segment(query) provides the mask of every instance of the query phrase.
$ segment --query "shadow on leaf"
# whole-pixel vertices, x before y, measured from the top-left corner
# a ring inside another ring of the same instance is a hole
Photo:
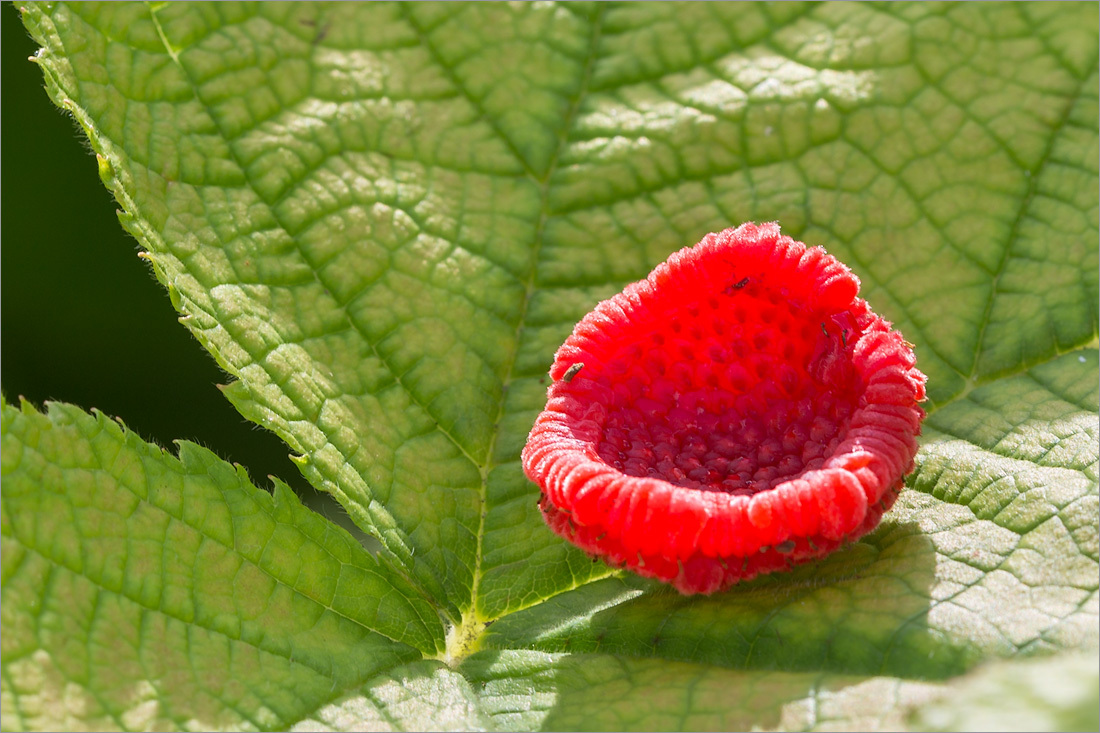
[[[937,556],[931,539],[914,522],[886,520],[874,533],[819,562],[758,579],[709,597],[684,597],[661,584],[630,576],[611,578],[584,586],[496,622],[488,634],[487,647],[524,648],[555,652],[594,653],[689,661],[736,669],[874,674],[927,679],[945,678],[963,672],[969,664],[967,650],[948,644],[928,623]]]

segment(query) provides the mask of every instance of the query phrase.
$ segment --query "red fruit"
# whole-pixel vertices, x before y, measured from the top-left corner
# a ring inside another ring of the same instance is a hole
[[[925,376],[916,368],[911,346],[857,296],[860,283],[847,267],[823,251],[781,235],[777,224],[747,225],[706,236],[698,245],[678,251],[648,276],[598,306],[580,322],[556,354],[547,405],[534,424],[522,456],[525,473],[543,489],[540,508],[553,531],[606,561],[673,584],[681,593],[712,593],[745,579],[820,557],[873,529],[894,501],[913,463],[923,412]]]

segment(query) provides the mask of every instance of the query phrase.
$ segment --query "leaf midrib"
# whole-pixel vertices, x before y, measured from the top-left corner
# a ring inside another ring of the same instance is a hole
[[[600,5],[589,22],[588,52],[577,85],[577,91],[571,100],[557,135],[557,144],[543,175],[533,170],[513,143],[474,97],[465,90],[449,66],[440,60],[427,34],[412,17],[407,6],[401,5],[401,15],[457,91],[478,113],[480,119],[487,123],[523,169],[527,178],[536,184],[539,190],[539,213],[534,234],[532,265],[524,284],[525,290],[513,335],[511,351],[501,380],[502,390],[494,425],[498,425],[505,412],[507,391],[514,378],[514,368],[518,359],[520,336],[524,329],[531,299],[536,289],[541,254],[545,238],[545,225],[550,213],[549,201],[552,180],[562,154],[570,140],[570,133],[587,92],[597,58],[599,42],[606,5]],[[472,613],[473,619],[483,621],[493,619],[478,619],[477,602],[481,577],[489,474],[499,464],[492,459],[501,430],[495,429],[491,434],[484,461],[477,459],[455,435],[443,426],[428,405],[403,383],[402,378],[350,316],[342,303],[340,308],[349,328],[356,332],[410,400],[434,419],[437,428],[479,471],[481,479],[479,490],[479,518],[476,536],[475,563],[469,608],[462,619],[451,619],[457,623],[466,623],[466,613]],[[179,59],[179,52],[172,47],[157,16],[157,8],[146,0],[145,5],[163,46],[190,86],[193,97],[216,126],[234,162],[241,171],[248,186],[269,211],[275,222],[294,243],[299,256],[308,264],[309,259],[302,250],[299,242],[277,210],[260,196],[229,136],[202,96],[193,78]],[[421,590],[425,598],[447,616],[447,608],[432,596],[415,578],[402,573],[404,577]],[[321,287],[326,287],[314,266],[309,268],[314,279]],[[274,378],[264,365],[254,360],[274,382]],[[387,509],[378,504],[377,511],[383,511],[393,520]],[[348,464],[348,457],[341,452],[341,458]],[[328,478],[338,484],[334,476]]]
[[[550,182],[558,166],[560,156],[569,141],[569,133],[575,122],[577,113],[586,94],[596,60],[606,4],[600,4],[594,17],[589,20],[589,33],[588,52],[578,85],[577,93],[571,101],[558,136],[558,144],[549,161],[545,175],[539,181],[540,190],[539,215],[535,229],[531,271],[525,283],[525,291],[512,341],[513,347],[502,381],[502,394],[494,423],[497,427],[505,413],[507,392],[514,378],[514,370],[518,359],[521,336],[525,326],[531,300],[535,291],[545,238],[545,225],[549,215]],[[498,466],[494,459],[496,445],[501,431],[498,426],[491,434],[484,466],[479,467],[481,472],[479,527],[477,533],[476,560],[470,608],[475,618],[479,615],[477,604],[482,575],[483,553],[483,542],[485,531],[486,508],[488,501],[488,478],[493,468]]]
[[[966,376],[968,382],[975,379],[981,364],[986,335],[994,305],[997,299],[999,282],[1012,258],[1011,254],[1020,235],[1020,227],[1038,190],[1039,180],[1050,159],[1060,132],[1066,127],[1073,112],[1083,96],[1086,82],[1095,74],[1100,63],[1100,59],[1094,58],[1092,64],[1086,74],[1079,78],[1077,87],[1074,93],[1068,97],[1056,123],[1052,126],[1039,160],[1027,177],[1027,190],[1021,199],[1016,215],[1010,228],[1000,261],[993,275],[987,300],[980,323],[980,329],[974,351],[974,358],[969,372]]]
[[[235,149],[232,138],[226,132],[209,106],[202,97],[197,86],[168,41],[156,13],[158,9],[146,0],[145,5],[166,51],[188,82],[194,99],[201,105],[204,112],[216,127],[230,156],[241,172],[249,188],[263,204],[274,221],[294,244],[295,250],[309,268],[314,281],[324,289],[328,289],[316,269],[305,254],[298,239],[276,209],[260,195]],[[350,330],[356,333],[370,349],[372,354],[387,371],[404,393],[427,415],[432,417],[436,427],[474,466],[479,464],[460,441],[443,426],[428,405],[404,384],[401,376],[378,350],[377,345],[362,331],[348,312],[346,304],[340,304],[339,308]],[[442,603],[413,575],[409,573],[399,564],[389,562],[388,565],[404,579],[419,590],[421,596],[440,612],[450,617],[447,606]],[[374,501],[367,512],[383,514],[392,526],[401,526],[381,502]],[[253,364],[261,368],[275,385],[279,382],[263,362],[254,359]],[[337,451],[345,464],[352,465],[349,458],[334,441],[329,441],[329,445]],[[326,478],[336,486],[340,486],[339,478],[324,471],[320,465],[316,464],[319,472],[326,474]],[[370,531],[385,544],[385,540],[371,526]]]

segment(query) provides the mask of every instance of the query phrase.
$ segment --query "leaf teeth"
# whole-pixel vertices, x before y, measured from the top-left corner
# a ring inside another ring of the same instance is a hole
[[[815,558],[872,529],[897,494],[891,489],[910,467],[923,414],[924,380],[905,341],[858,299],[858,281],[846,267],[827,254],[781,235],[777,225],[747,225],[706,237],[698,246],[678,251],[647,278],[593,309],[559,350],[552,372],[563,377],[550,388],[547,408],[537,420],[523,454],[525,472],[544,489],[543,513],[551,528],[586,551],[671,583],[684,593],[712,592],[743,579]]]
[[[229,464],[204,447],[180,439],[177,454],[148,443],[103,413],[89,414],[64,403],[51,403],[46,414],[3,405],[4,517],[4,551],[25,560],[4,568],[5,615],[11,610],[23,622],[3,627],[24,648],[36,651],[5,670],[17,676],[57,672],[54,660],[64,659],[64,646],[79,643],[88,649],[88,665],[97,670],[122,664],[142,671],[132,680],[165,679],[200,659],[221,660],[203,668],[204,684],[266,690],[274,677],[297,693],[320,701],[331,698],[333,688],[357,684],[389,666],[435,652],[443,645],[444,629],[436,610],[408,581],[365,551],[353,538],[303,506],[287,485],[276,482],[272,494],[256,486],[241,467]],[[195,687],[184,684],[182,693],[170,685],[150,696],[192,705]],[[38,617],[54,619],[67,633],[37,638],[33,631]],[[201,727],[213,729],[229,709],[195,708]],[[274,719],[268,727],[287,728],[288,719]],[[115,698],[123,710],[133,700],[125,695]],[[171,728],[171,721],[160,720],[147,727]],[[78,688],[97,690],[93,683],[82,681]]]

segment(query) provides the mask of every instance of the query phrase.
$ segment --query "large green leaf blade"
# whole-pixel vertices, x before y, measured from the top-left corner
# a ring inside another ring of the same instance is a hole
[[[495,6],[515,20],[492,48],[476,49],[464,67],[470,49],[450,48],[445,8],[380,5],[353,8],[337,6],[63,6],[27,9],[28,25],[46,47],[39,57],[53,96],[86,126],[101,158],[102,173],[128,212],[123,221],[142,241],[194,333],[239,380],[226,393],[247,416],[281,434],[298,453],[306,476],[341,500],[358,523],[373,532],[454,619],[470,607],[480,569],[482,505],[486,500],[503,397],[515,360],[515,344],[534,270],[550,155],[536,143],[557,142],[560,128],[533,134],[522,121],[486,116],[503,104],[478,76],[501,50],[536,38],[564,77],[528,85],[547,59],[536,53],[516,70],[513,94],[539,96],[543,103],[523,105],[522,114],[557,122],[581,76],[566,74],[571,53],[583,57],[589,31],[566,9]],[[554,541],[549,567],[574,554]],[[546,591],[575,582],[572,574],[558,572]],[[65,38],[80,38],[83,52],[64,56]],[[157,71],[134,79],[121,61]],[[510,471],[506,491],[530,489]]]
[[[285,727],[347,689],[386,669],[442,650],[444,629],[435,611],[406,581],[370,557],[351,536],[302,506],[289,487],[277,482],[274,496],[252,486],[246,475],[197,445],[182,442],[178,459],[144,442],[112,420],[53,402],[46,413],[3,405],[3,698],[5,729],[274,728]]]
[[[1096,178],[1074,153],[1096,141],[1087,128],[1094,104],[1086,53],[1096,13],[1071,6],[1060,14],[1004,7],[708,7],[382,6],[352,9],[337,6],[83,7],[28,11],[47,49],[40,58],[56,96],[75,110],[105,158],[104,172],[192,328],[239,381],[226,392],[247,416],[278,431],[300,454],[307,477],[335,494],[455,619],[470,609],[484,621],[602,575],[543,531],[516,461],[553,347],[591,305],[701,234],[746,219],[779,219],[791,233],[828,246],[858,269],[868,297],[916,343],[937,405],[985,378],[1091,340],[1096,322],[1094,273],[1066,288],[1080,258],[1094,257]],[[1029,278],[1026,298],[1013,285],[1054,235],[1069,244],[1050,263],[1064,263],[1057,278]],[[1063,222],[1051,214],[1064,190],[1086,218]],[[139,82],[116,64],[121,57],[157,71]],[[1025,30],[1034,25],[1059,41],[1060,55]],[[82,38],[82,52],[60,57],[64,35]]]
[[[921,366],[928,374],[933,409],[983,382],[1092,341],[1096,333],[1096,177],[1089,167],[1097,132],[1087,122],[1095,112],[1094,70],[1080,55],[1095,44],[1096,15],[1090,10],[1075,21],[1028,6],[1022,12],[1002,6],[950,8],[825,6],[812,9],[750,5],[682,6],[654,4],[614,6],[605,13],[591,86],[554,176],[536,290],[531,301],[506,412],[526,427],[541,407],[545,358],[595,302],[645,274],[672,251],[702,234],[743,220],[778,219],[789,232],[828,247],[862,276],[865,296],[916,343]],[[487,617],[528,605],[513,596],[522,571],[488,567],[482,595]],[[512,556],[514,568],[530,538],[513,528],[510,544],[487,534],[489,553]],[[1042,40],[1023,33],[1034,15],[1045,33],[1057,35],[1065,57],[1051,56]],[[1054,216],[1059,191],[1071,197],[1072,217]],[[641,50],[659,47],[657,59]]]
[[[949,679],[983,660],[1096,645],[1097,575],[1097,8],[1087,4],[795,5],[649,3],[596,5],[34,5],[26,11],[52,95],[87,128],[104,177],[190,328],[237,380],[225,391],[245,415],[287,439],[312,483],[335,494],[359,524],[381,537],[391,560],[458,626],[444,659],[475,649],[484,624],[496,620],[480,643],[519,667],[547,652],[584,652],[611,678],[618,663],[641,681],[630,700],[646,699],[668,658],[704,665],[688,674],[749,684],[777,669],[799,688],[815,675],[847,675],[844,685],[891,694],[915,677]],[[652,583],[610,574],[547,532],[517,460],[526,432],[545,399],[545,372],[555,348],[591,306],[702,234],[750,219],[780,221],[786,232],[829,248],[863,278],[863,295],[913,341],[929,383],[931,415],[911,486],[877,533],[815,565],[756,581],[713,599],[684,599]],[[486,720],[454,673],[433,664],[408,674],[442,696],[457,725],[480,728]],[[432,715],[427,692],[398,713],[376,700],[367,719],[399,727]],[[688,713],[723,710],[710,691],[662,710],[684,726],[711,724]],[[584,675],[564,656],[569,672],[517,690],[582,695]],[[354,690],[310,722],[334,727],[366,694]],[[564,708],[549,716],[501,718],[517,725],[580,725]],[[765,704],[760,725],[788,726],[777,710],[798,696]],[[830,720],[842,727],[858,725],[855,707]],[[631,727],[628,711],[603,723]]]

